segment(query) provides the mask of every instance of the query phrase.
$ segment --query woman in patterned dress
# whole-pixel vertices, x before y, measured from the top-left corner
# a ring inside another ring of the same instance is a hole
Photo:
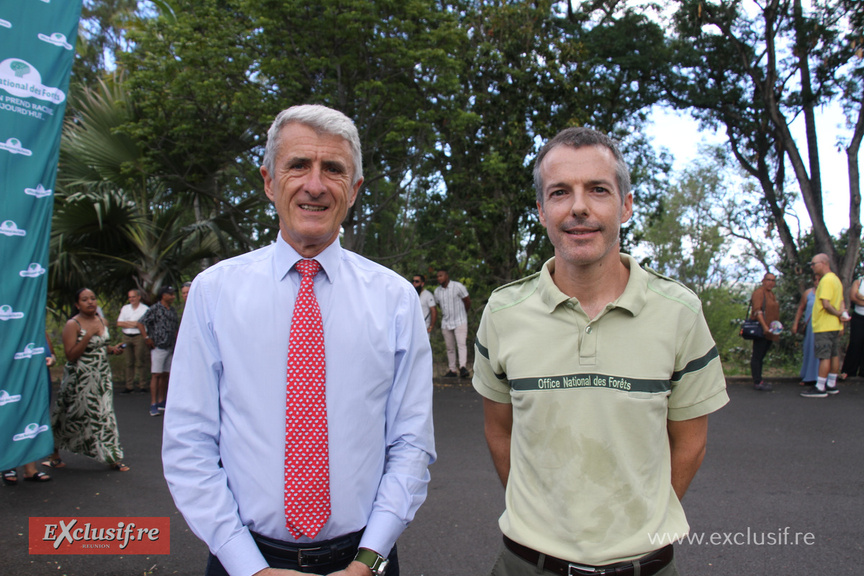
[[[59,450],[64,449],[93,458],[109,465],[112,469],[124,472],[130,469],[122,463],[123,452],[119,442],[115,413],[113,409],[113,379],[108,360],[108,354],[122,354],[122,347],[108,345],[109,333],[107,327],[97,312],[97,302],[93,290],[83,288],[76,293],[76,306],[78,313],[67,322],[62,333],[62,338],[67,360],[59,393],[52,410],[51,418],[55,442],[55,453],[43,465],[58,469],[66,465],[59,457]]]

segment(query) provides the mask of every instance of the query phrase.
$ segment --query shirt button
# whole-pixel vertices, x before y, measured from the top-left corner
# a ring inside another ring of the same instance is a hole
[[[586,332],[587,334],[591,334],[592,332],[592,328],[590,325],[586,327]]]

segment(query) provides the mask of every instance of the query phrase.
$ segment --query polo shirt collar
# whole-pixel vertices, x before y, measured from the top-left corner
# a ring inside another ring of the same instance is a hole
[[[613,306],[627,310],[634,316],[638,315],[645,305],[649,276],[629,254],[620,253],[620,258],[622,263],[629,268],[630,272],[628,282],[623,293],[613,302]],[[571,298],[563,293],[555,284],[552,277],[555,261],[554,256],[544,264],[540,272],[540,278],[538,288],[539,294],[549,313],[553,312],[561,304],[567,301]]]
[[[298,252],[283,239],[280,232],[275,243],[274,266],[274,274],[277,281],[283,281],[296,264],[303,258]],[[338,238],[314,258],[319,262],[327,280],[333,284],[339,272],[343,250]]]

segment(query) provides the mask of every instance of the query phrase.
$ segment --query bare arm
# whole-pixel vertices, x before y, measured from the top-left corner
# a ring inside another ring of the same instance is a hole
[[[841,304],[841,310],[837,310],[837,309],[833,307],[828,299],[821,299],[824,310],[831,314],[836,316],[842,320],[840,321],[848,321],[842,319],[842,313],[845,309],[845,305]]]
[[[510,469],[510,444],[512,432],[513,417],[511,404],[494,402],[484,397],[484,432],[493,462],[502,484],[506,487]]]
[[[79,324],[74,320],[70,319],[64,327],[62,334],[62,339],[66,356],[68,362],[74,363],[82,356],[90,340],[94,334],[88,331],[83,336],[79,342],[77,338],[80,328]]]
[[[800,301],[795,317],[792,327],[792,333],[797,334],[799,325],[803,316],[806,307],[808,295],[812,289],[807,289],[804,293]]]
[[[671,478],[672,486],[677,496],[681,500],[702,463],[706,451],[708,422],[708,415],[697,418],[681,421],[667,420],[667,430],[670,444],[671,460]]]
[[[433,306],[431,307],[430,308],[431,316],[430,321],[431,319],[429,331],[430,333],[434,328],[436,324],[438,314],[437,311],[437,306]]]
[[[469,296],[467,296],[462,299],[466,312],[470,311],[471,302]]]
[[[854,281],[851,288],[850,287],[849,299],[852,304],[857,305],[864,306],[864,298],[859,293],[860,279]]]

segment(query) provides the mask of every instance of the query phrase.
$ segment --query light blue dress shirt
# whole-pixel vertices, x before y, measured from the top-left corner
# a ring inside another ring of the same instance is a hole
[[[177,506],[196,535],[204,541],[232,576],[248,576],[268,566],[248,531],[284,541],[295,541],[285,527],[283,491],[287,352],[293,307],[300,283],[300,274],[292,267],[301,258],[280,236],[274,245],[221,262],[200,274],[193,283],[183,317],[171,371],[163,438],[164,473]],[[316,276],[314,290],[321,309],[324,328],[332,515],[315,540],[338,538],[366,527],[360,545],[386,556],[426,497],[429,478],[428,467],[435,459],[432,418],[432,356],[417,293],[408,282],[390,270],[346,250],[336,241],[316,257],[324,270]]]

